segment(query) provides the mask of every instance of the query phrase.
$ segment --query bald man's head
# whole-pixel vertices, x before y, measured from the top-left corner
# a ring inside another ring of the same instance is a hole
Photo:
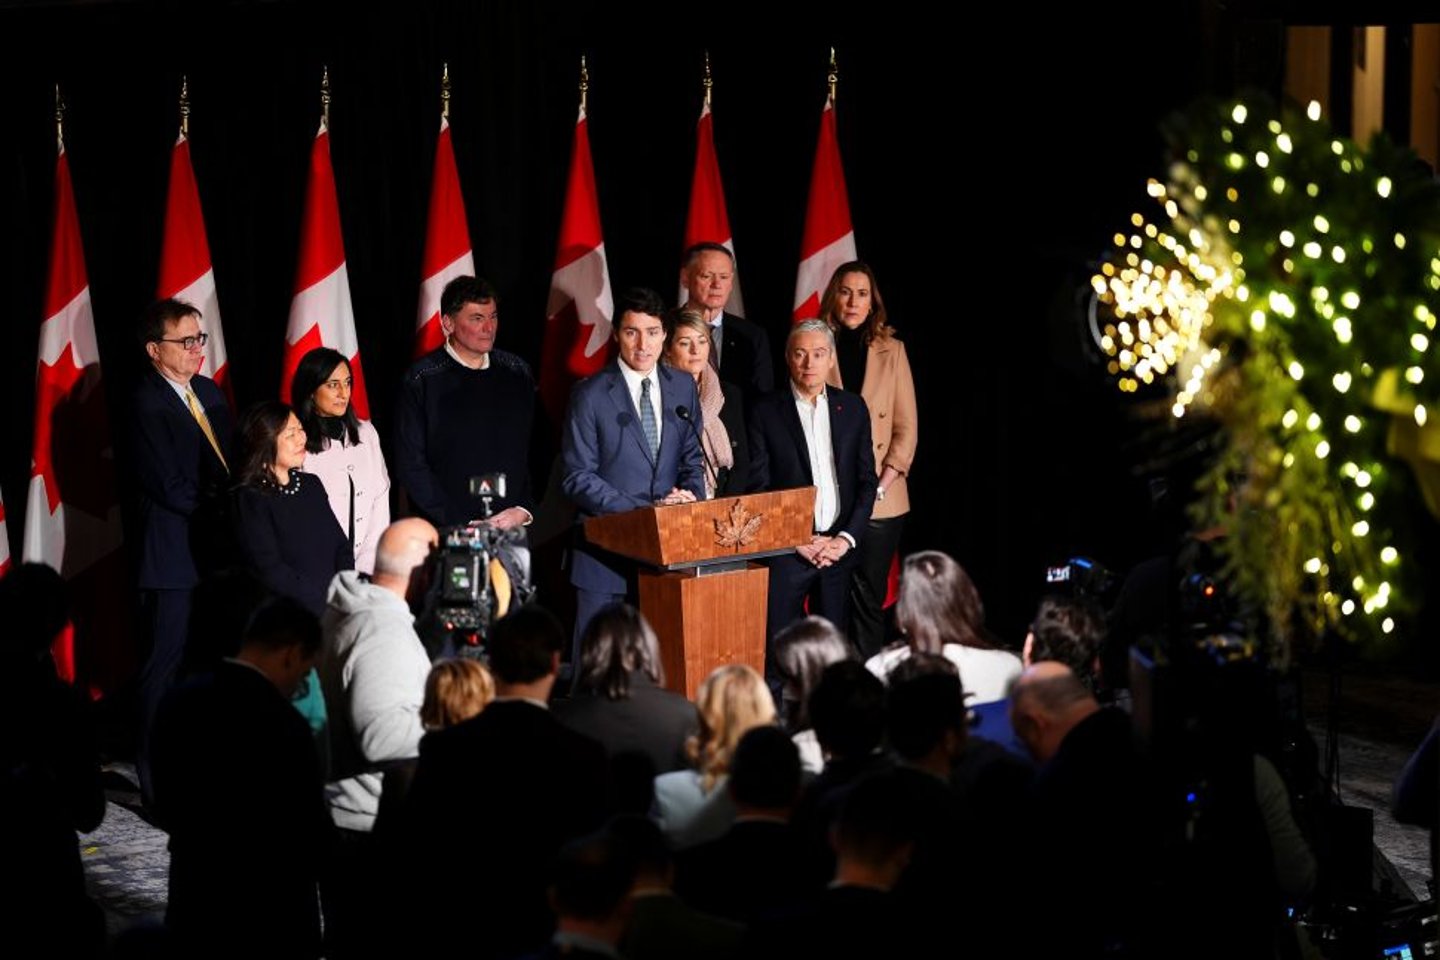
[[[438,542],[438,533],[433,525],[421,518],[407,518],[391,524],[382,534],[378,542],[373,582],[404,596],[415,570],[423,567]]]
[[[1079,723],[1100,708],[1098,703],[1080,678],[1066,665],[1057,661],[1042,661],[1027,668],[1016,681],[1010,692],[1010,716],[1016,733],[1039,762],[1045,762],[1053,757],[1065,735]]]

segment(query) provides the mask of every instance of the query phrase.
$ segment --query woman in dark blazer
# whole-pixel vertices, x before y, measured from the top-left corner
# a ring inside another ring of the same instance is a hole
[[[699,728],[696,707],[682,695],[663,688],[664,676],[656,634],[638,610],[623,603],[606,606],[591,620],[582,638],[580,676],[576,696],[551,704],[556,717],[563,724],[601,743],[610,754],[618,801],[627,812],[647,813],[654,776],[689,767],[685,740]]]
[[[306,433],[290,407],[277,401],[262,402],[249,410],[241,424],[241,457],[235,501],[236,535],[244,562],[271,591],[295,599],[318,616],[323,613],[330,582],[337,572],[353,568],[354,560],[346,533],[339,526],[319,478],[300,471],[306,454]]]
[[[705,460],[705,478],[707,499],[739,494],[745,491],[749,473],[749,460],[742,387],[719,380],[719,375],[710,362],[711,348],[710,329],[699,312],[687,307],[670,312],[663,360],[669,367],[689,373],[695,380],[702,414],[699,429]]]

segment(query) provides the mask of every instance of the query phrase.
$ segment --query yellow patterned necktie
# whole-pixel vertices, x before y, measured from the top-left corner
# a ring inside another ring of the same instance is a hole
[[[213,450],[228,473],[228,463],[226,462],[211,425],[205,413],[193,391],[187,386],[185,390],[186,402],[190,412],[204,434]]]

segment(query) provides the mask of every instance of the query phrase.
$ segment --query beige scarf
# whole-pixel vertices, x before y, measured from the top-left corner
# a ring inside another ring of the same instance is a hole
[[[733,452],[727,430],[719,416],[724,404],[724,396],[718,377],[708,365],[702,370],[697,384],[703,423],[703,439],[705,451],[716,471],[722,468],[731,468],[734,464]],[[715,494],[715,478],[707,467],[705,474],[705,483],[707,498],[713,498]]]

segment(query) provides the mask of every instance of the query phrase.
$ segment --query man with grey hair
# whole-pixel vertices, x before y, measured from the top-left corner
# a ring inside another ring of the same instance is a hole
[[[865,531],[875,499],[877,483],[868,409],[860,395],[826,384],[836,361],[835,340],[827,324],[819,320],[806,320],[792,328],[786,344],[786,362],[791,376],[787,387],[756,402],[750,409],[751,491],[815,486],[816,494],[812,540],[796,547],[794,553],[771,559],[767,623],[768,638],[804,614],[805,599],[810,598],[810,611],[835,623],[848,623],[848,585],[855,548]],[[773,689],[779,684],[771,658],[767,656],[767,678]]]

